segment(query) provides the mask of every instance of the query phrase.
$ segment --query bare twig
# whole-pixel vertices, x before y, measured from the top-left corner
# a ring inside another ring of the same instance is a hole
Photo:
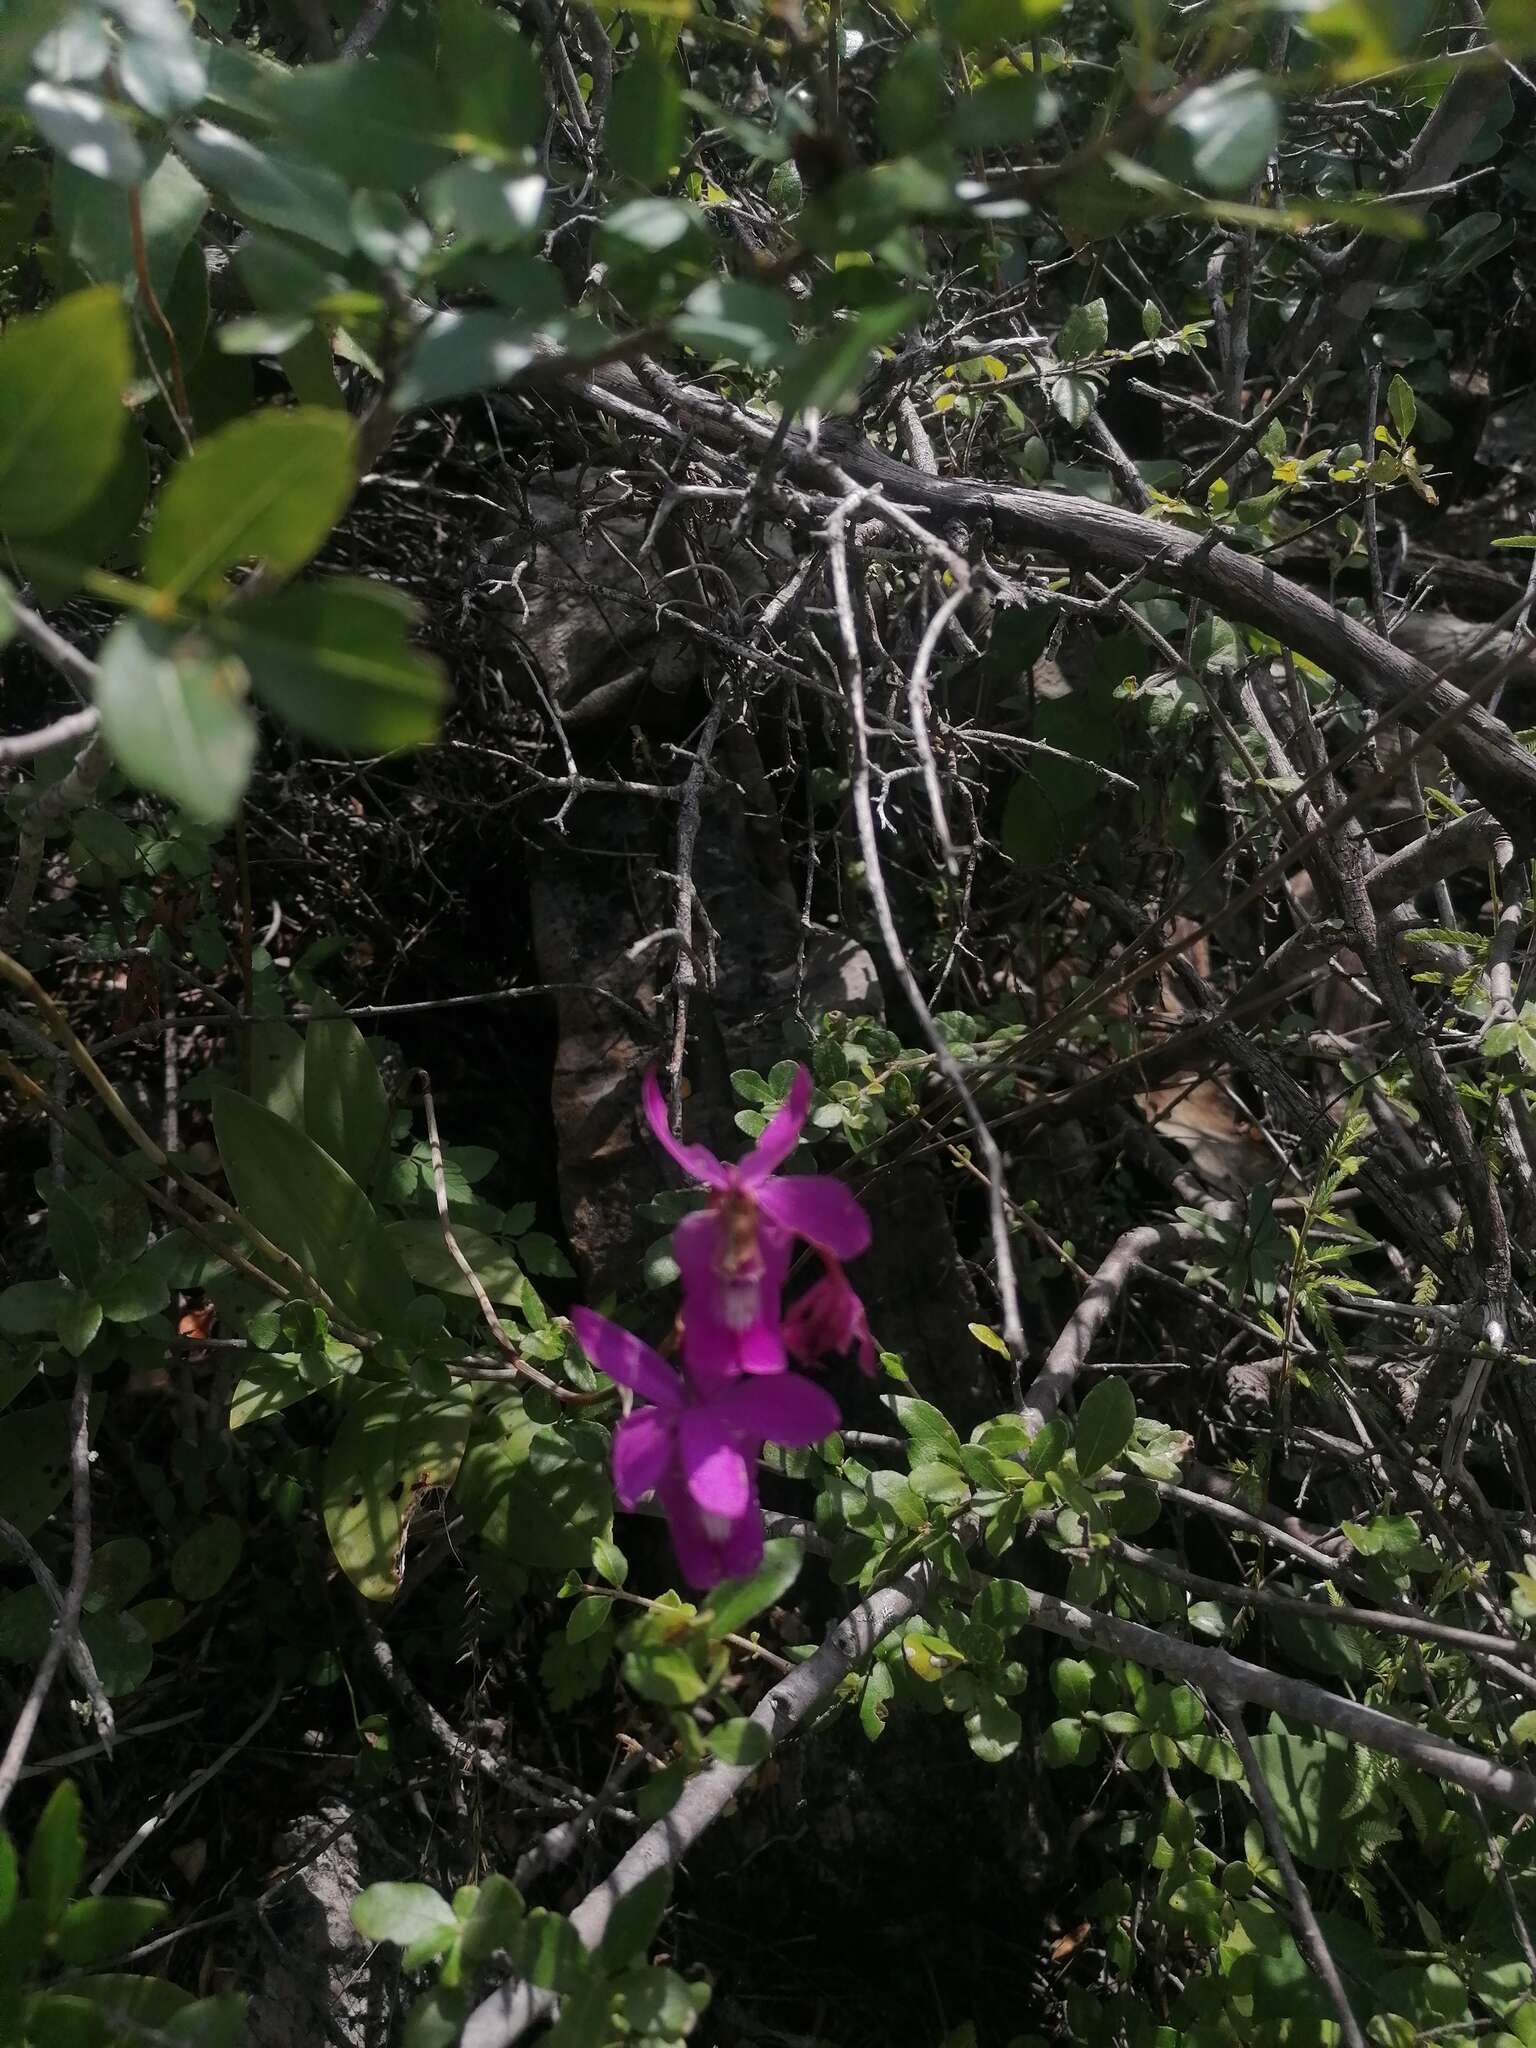
[[[73,1540],[70,1576],[56,1627],[40,1661],[0,1762],[0,1814],[4,1811],[19,1778],[46,1699],[60,1664],[77,1632],[90,1573],[91,1547],[89,1380],[84,1373],[78,1373],[71,1401],[69,1454]]]

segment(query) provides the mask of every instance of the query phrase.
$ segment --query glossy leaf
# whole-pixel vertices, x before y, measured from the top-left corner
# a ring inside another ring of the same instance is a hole
[[[256,747],[255,726],[244,700],[245,676],[239,665],[219,658],[206,640],[137,617],[119,621],[100,652],[95,688],[102,735],[117,765],[136,783],[178,803],[193,818],[206,825],[223,825],[233,816],[247,782]]]
[[[451,126],[465,142],[494,151],[516,152],[538,143],[546,117],[543,79],[535,52],[507,15],[473,0],[439,0],[438,80]]]
[[[671,323],[675,337],[708,358],[733,358],[757,369],[772,369],[790,360],[796,345],[787,305],[781,294],[765,286],[748,282],[711,279],[697,287]]]
[[[241,1211],[266,1235],[318,1279],[342,1315],[362,1327],[389,1327],[407,1313],[414,1290],[389,1246],[370,1203],[346,1171],[304,1133],[246,1097],[225,1089],[214,1096],[214,1127],[224,1168]]]
[[[1262,171],[1279,141],[1279,108],[1261,75],[1254,71],[1237,71],[1207,86],[1198,87],[1180,102],[1169,118],[1169,130],[1187,148],[1189,172],[1199,183],[1216,192],[1232,192],[1247,188]]]
[[[99,95],[84,90],[38,81],[28,89],[24,103],[28,114],[60,158],[84,174],[122,186],[137,184],[145,173],[144,155],[123,113]]]
[[[357,1026],[349,1016],[313,1016],[306,1027],[303,1093],[303,1123],[308,1134],[362,1187],[367,1186],[380,1158],[389,1123],[390,1105],[373,1056]]]
[[[426,743],[435,736],[448,691],[438,663],[411,647],[408,635],[417,615],[414,603],[402,593],[378,583],[328,577],[227,610],[211,627],[216,640],[240,656],[259,700],[302,733],[329,746],[357,753],[383,753]]]
[[[346,254],[353,247],[350,196],[343,181],[319,165],[261,146],[218,124],[202,121],[176,128],[173,135],[176,149],[201,180],[227,196],[235,212],[243,219],[292,232],[337,254]]]
[[[326,1461],[322,1491],[325,1526],[338,1563],[361,1595],[372,1602],[392,1599],[402,1579],[405,1533],[423,1491],[452,1485],[463,1458],[472,1415],[473,1389],[459,1384],[443,1399],[426,1400],[409,1384],[397,1382],[370,1386],[355,1385],[347,1399]]]
[[[385,1235],[410,1276],[424,1287],[465,1299],[473,1299],[474,1290],[448,1250],[438,1218],[418,1216],[386,1224]],[[521,1300],[526,1282],[517,1258],[486,1234],[469,1226],[455,1225],[455,1240],[493,1302],[516,1304]]]
[[[604,132],[604,144],[611,167],[620,174],[646,186],[661,182],[676,159],[683,135],[683,108],[680,86],[673,67],[645,49],[619,72],[612,90]]]
[[[238,1521],[230,1515],[215,1515],[201,1521],[173,1554],[169,1568],[172,1587],[181,1599],[192,1604],[214,1597],[228,1581],[238,1565],[244,1546],[244,1534]]]
[[[483,310],[440,312],[415,345],[396,392],[397,403],[406,408],[437,403],[506,384],[529,367],[543,353],[534,330],[520,315]]]
[[[1079,1404],[1075,1442],[1079,1477],[1091,1477],[1117,1460],[1130,1441],[1136,1418],[1135,1400],[1125,1380],[1114,1377],[1101,1380]]]
[[[25,1536],[33,1536],[69,1491],[69,1403],[57,1401],[8,1413],[0,1430],[0,1512]]]
[[[35,1825],[25,1859],[25,1881],[27,1894],[42,1910],[47,1926],[55,1928],[73,1897],[84,1866],[84,1842],[80,1830],[81,1802],[74,1785],[66,1779],[55,1787]]]
[[[122,396],[131,372],[130,335],[120,293],[101,287],[69,295],[44,314],[10,321],[0,341],[0,530],[16,540],[50,533],[80,513],[113,469],[126,422]]]
[[[268,94],[268,105],[289,138],[306,155],[356,186],[404,190],[414,186],[450,161],[449,117],[432,74],[404,57],[376,56],[360,61],[346,59],[303,66],[274,78]]]
[[[779,1602],[799,1575],[804,1555],[801,1545],[792,1538],[770,1538],[764,1545],[763,1561],[754,1573],[721,1583],[709,1597],[710,1634],[713,1639],[740,1631],[765,1609]]]
[[[323,408],[268,408],[208,436],[174,472],[161,497],[145,550],[146,575],[170,599],[218,596],[225,573],[238,563],[260,559],[272,575],[285,576],[303,566],[323,543],[350,496],[354,479],[354,433],[348,418]]]

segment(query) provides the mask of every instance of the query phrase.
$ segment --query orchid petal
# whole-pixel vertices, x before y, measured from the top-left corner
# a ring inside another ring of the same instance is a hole
[[[674,1436],[671,1418],[651,1408],[636,1411],[621,1421],[615,1433],[612,1448],[612,1469],[615,1494],[622,1508],[631,1509],[646,1495],[659,1489],[673,1460]]]
[[[655,1350],[633,1334],[592,1311],[578,1306],[570,1311],[570,1322],[586,1354],[595,1366],[613,1380],[662,1408],[676,1410],[682,1405],[684,1396],[680,1379]]]
[[[746,1512],[752,1495],[749,1463],[735,1432],[713,1402],[706,1406],[686,1409],[677,1421],[677,1448],[689,1495],[700,1509],[715,1517],[733,1520]],[[769,1384],[754,1380],[753,1385]]]
[[[783,1322],[783,1339],[790,1356],[807,1365],[825,1356],[856,1352],[860,1367],[868,1376],[876,1372],[877,1354],[864,1305],[835,1260],[828,1262],[828,1270],[788,1309]]]
[[[763,1556],[763,1528],[753,1483],[746,1511],[738,1519],[725,1520],[701,1509],[691,1497],[680,1473],[674,1473],[663,1485],[661,1496],[682,1574],[692,1588],[708,1589],[726,1578],[740,1576],[755,1570]]]
[[[681,1141],[671,1131],[667,1108],[660,1089],[656,1072],[653,1068],[647,1071],[642,1084],[642,1098],[646,1119],[656,1140],[678,1165],[695,1180],[712,1189],[724,1189],[729,1183],[728,1170],[705,1145]]]
[[[801,1064],[786,1100],[760,1135],[752,1151],[737,1165],[736,1174],[742,1185],[751,1188],[760,1186],[790,1155],[798,1141],[808,1113],[812,1092],[812,1076],[807,1068]]]
[[[839,1428],[840,1416],[836,1402],[824,1389],[792,1372],[738,1380],[711,1404],[711,1412],[722,1425],[746,1437],[766,1440],[792,1448],[816,1444]]]
[[[733,1275],[727,1270],[731,1252],[727,1223],[717,1209],[685,1216],[674,1230],[673,1247],[683,1285],[683,1355],[686,1368],[697,1384],[705,1387],[741,1371],[772,1372],[784,1369],[784,1349],[779,1333],[779,1305],[789,1266],[790,1240],[765,1222],[759,1222],[755,1243],[756,1258]]]
[[[803,1239],[831,1257],[841,1260],[852,1259],[867,1249],[873,1236],[868,1215],[849,1189],[833,1178],[821,1176],[775,1176],[757,1189],[759,1206],[780,1228]]]

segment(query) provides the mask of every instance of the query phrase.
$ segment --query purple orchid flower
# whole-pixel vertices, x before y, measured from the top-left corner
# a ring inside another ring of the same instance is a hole
[[[763,1531],[757,1496],[756,1459],[764,1441],[798,1448],[819,1442],[837,1428],[840,1413],[826,1391],[793,1373],[713,1381],[698,1387],[674,1371],[648,1344],[596,1313],[576,1307],[569,1317],[584,1350],[601,1371],[651,1404],[626,1416],[614,1434],[613,1463],[614,1490],[621,1506],[631,1510],[647,1494],[656,1493],[667,1517],[681,1569],[689,1584],[700,1589],[755,1569],[763,1555]]]
[[[684,1346],[688,1364],[702,1377],[718,1372],[777,1373],[786,1368],[779,1299],[787,1271],[791,1241],[797,1238],[814,1247],[831,1267],[861,1254],[872,1240],[869,1218],[849,1189],[828,1177],[782,1176],[775,1171],[791,1154],[806,1120],[812,1092],[812,1075],[801,1065],[788,1096],[744,1160],[724,1163],[703,1145],[680,1141],[672,1134],[655,1070],[648,1071],[643,1086],[644,1113],[658,1142],[683,1169],[712,1193],[710,1208],[683,1219],[673,1237],[684,1288]]]
[[[812,1364],[823,1357],[854,1353],[862,1372],[871,1377],[877,1370],[877,1352],[863,1302],[848,1281],[837,1261],[828,1259],[825,1273],[786,1311],[781,1329],[787,1353],[800,1364]]]

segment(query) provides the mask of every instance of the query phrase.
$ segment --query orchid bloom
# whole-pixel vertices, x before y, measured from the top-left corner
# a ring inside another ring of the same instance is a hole
[[[828,1259],[825,1272],[785,1313],[782,1327],[784,1344],[790,1356],[802,1364],[811,1364],[820,1358],[854,1352],[863,1373],[873,1376],[877,1366],[877,1353],[864,1305],[836,1261]]]
[[[826,1391],[792,1372],[692,1385],[638,1337],[590,1310],[575,1308],[569,1317],[584,1350],[601,1371],[651,1404],[633,1411],[619,1423],[612,1450],[616,1499],[627,1510],[654,1492],[666,1513],[682,1572],[691,1585],[700,1589],[755,1569],[763,1555],[763,1530],[757,1495],[756,1458],[766,1440],[795,1448],[817,1443],[837,1428],[840,1414]]]
[[[689,1365],[702,1377],[721,1372],[780,1373],[786,1365],[779,1299],[787,1269],[791,1239],[799,1238],[816,1249],[831,1266],[861,1254],[872,1240],[868,1217],[850,1190],[830,1177],[783,1176],[775,1171],[794,1150],[808,1113],[812,1090],[811,1073],[802,1065],[787,1098],[743,1160],[728,1165],[703,1146],[674,1137],[655,1072],[647,1073],[642,1089],[646,1116],[655,1138],[684,1171],[711,1192],[710,1208],[683,1219],[673,1236],[684,1288],[684,1346]]]

